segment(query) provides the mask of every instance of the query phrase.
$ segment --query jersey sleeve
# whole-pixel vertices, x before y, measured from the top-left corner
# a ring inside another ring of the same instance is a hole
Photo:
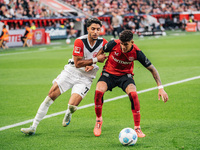
[[[113,40],[110,41],[106,44],[104,45],[103,50],[105,52],[110,52],[117,43]]]
[[[103,46],[109,42],[107,40],[103,38]]]
[[[137,58],[138,61],[145,67],[147,67],[151,65],[151,63],[141,50],[136,50]]]
[[[79,56],[83,57],[84,53],[83,55],[84,51],[83,53],[83,47],[84,49],[83,43],[81,39],[76,39],[74,43],[73,56]]]

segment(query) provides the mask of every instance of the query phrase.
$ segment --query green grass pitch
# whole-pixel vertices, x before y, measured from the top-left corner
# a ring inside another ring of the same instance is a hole
[[[29,123],[0,131],[0,150],[47,150],[45,149],[59,150],[67,149],[72,150],[76,149],[83,150],[113,150],[134,149],[141,150],[145,149],[158,150],[177,150],[181,149],[192,150],[200,149],[200,79],[197,79],[165,87],[170,100],[166,103],[158,101],[157,90],[154,90],[138,94],[141,107],[141,127],[146,136],[145,138],[139,138],[136,144],[132,147],[122,146],[118,139],[119,132],[126,127],[133,127],[134,124],[128,97],[105,103],[103,106],[103,118],[102,135],[98,137],[93,136],[93,130],[95,123],[95,115],[94,106],[89,107],[76,111],[73,115],[70,125],[66,128],[62,127],[63,114],[48,118],[41,121],[34,136],[26,136],[19,131],[23,127],[28,127],[32,124]],[[44,45],[27,48],[18,47],[5,50],[0,49],[0,128],[22,122],[34,118],[39,106],[47,95],[52,84],[52,80],[61,72],[64,66],[72,56],[73,42],[69,45],[66,45],[65,40],[52,41],[51,45]],[[193,33],[179,32],[172,32],[167,32],[167,36],[159,37],[146,37],[142,38],[134,37],[135,44],[144,52],[158,70],[162,80],[163,85],[193,77],[200,76],[200,32]],[[138,91],[140,91],[157,86],[150,72],[137,62],[135,62],[134,77]],[[48,115],[66,110],[71,91],[67,91],[57,99],[53,105],[49,108]],[[96,83],[102,69],[103,64],[98,63],[100,68],[90,90],[79,106],[83,106],[94,102],[94,94]],[[126,94],[121,89],[116,88],[112,92],[108,92],[103,96],[105,100]],[[106,36],[109,41],[111,36]]]

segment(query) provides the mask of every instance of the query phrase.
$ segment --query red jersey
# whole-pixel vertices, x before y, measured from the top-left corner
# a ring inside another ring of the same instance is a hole
[[[103,50],[106,52],[110,52],[109,56],[107,60],[103,69],[103,71],[105,71],[109,73],[117,76],[121,76],[126,74],[130,74],[135,75],[133,74],[134,64],[134,60],[138,60],[143,66],[147,67],[151,65],[151,63],[137,46],[138,45],[134,44],[133,45],[130,51],[126,53],[123,53],[120,46],[120,40],[113,40],[109,42],[103,47]]]

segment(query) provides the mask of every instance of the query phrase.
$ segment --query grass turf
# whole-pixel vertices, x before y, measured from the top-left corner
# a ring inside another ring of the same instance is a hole
[[[199,128],[200,124],[199,99],[200,79],[195,80],[167,87],[165,89],[169,96],[169,101],[165,104],[161,101],[157,101],[157,90],[139,94],[139,98],[141,106],[141,123],[142,129],[146,136],[145,138],[139,139],[135,146],[131,147],[122,146],[119,142],[118,137],[120,130],[126,127],[133,127],[133,120],[130,106],[130,102],[127,97],[111,102],[105,103],[103,107],[103,117],[104,121],[102,129],[102,135],[99,137],[94,137],[93,133],[93,129],[95,122],[94,106],[79,110],[73,114],[72,121],[66,129],[61,125],[64,114],[42,120],[38,127],[35,136],[25,136],[20,131],[20,127],[28,127],[31,123],[0,131],[0,150],[10,149],[67,149],[114,149],[112,150],[131,149],[200,149],[200,133]],[[34,118],[34,117],[39,106],[46,96],[51,86],[52,81],[62,70],[68,59],[72,57],[73,42],[69,45],[65,45],[65,40],[52,41],[52,45],[47,46],[43,45],[30,48],[12,48],[8,50],[0,50],[0,126],[2,127]],[[163,84],[169,83],[200,75],[200,32],[192,33],[178,32],[179,35],[169,31],[168,36],[158,38],[154,37],[148,37],[142,38],[134,37],[135,42],[151,61],[160,73]],[[150,72],[136,61],[134,71],[135,75],[134,77],[138,91],[156,86],[155,82]],[[71,90],[60,96],[50,108],[48,114],[59,112],[66,109]],[[95,87],[98,78],[103,64],[99,64],[100,69],[89,92],[79,106],[93,103]],[[111,92],[107,92],[104,97],[104,100],[125,94],[121,89],[116,88]],[[110,36],[105,37],[110,40]]]

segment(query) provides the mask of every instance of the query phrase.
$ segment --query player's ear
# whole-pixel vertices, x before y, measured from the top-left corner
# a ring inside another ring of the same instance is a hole
[[[135,41],[131,40],[131,44],[134,44],[134,42]]]

